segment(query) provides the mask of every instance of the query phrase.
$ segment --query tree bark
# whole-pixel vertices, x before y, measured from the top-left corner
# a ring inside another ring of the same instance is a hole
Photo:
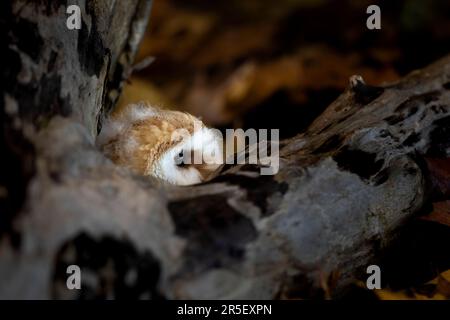
[[[1,23],[12,26],[12,34],[2,31],[2,44],[10,58],[5,66],[1,125],[4,133],[1,143],[2,156],[0,197],[3,216],[0,232],[0,298],[260,298],[314,297],[322,291],[328,296],[337,295],[374,261],[408,219],[416,215],[426,201],[429,188],[421,159],[422,155],[445,156],[450,155],[450,56],[393,84],[376,87],[366,85],[360,77],[352,77],[348,89],[302,134],[281,143],[279,172],[273,176],[260,176],[257,164],[234,167],[208,183],[189,187],[166,186],[152,179],[135,176],[111,163],[95,147],[94,139],[103,115],[114,105],[123,79],[129,69],[148,15],[149,1],[138,1],[120,1],[90,1],[85,7],[82,31],[72,33],[65,28],[64,5],[42,1],[32,5],[24,1],[13,1]],[[81,267],[82,290],[67,290],[67,266],[73,264]],[[33,41],[20,44],[22,33],[32,34]]]

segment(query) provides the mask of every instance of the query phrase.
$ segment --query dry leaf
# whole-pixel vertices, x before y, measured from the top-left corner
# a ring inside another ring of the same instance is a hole
[[[433,203],[433,210],[430,214],[423,216],[420,217],[421,219],[436,222],[445,225],[450,226],[450,200],[445,201],[437,202]]]
[[[405,290],[395,291],[388,289],[375,290],[375,293],[379,299],[384,300],[413,300],[411,299],[420,300],[443,300],[450,299],[450,269],[442,273],[432,280],[421,286]]]

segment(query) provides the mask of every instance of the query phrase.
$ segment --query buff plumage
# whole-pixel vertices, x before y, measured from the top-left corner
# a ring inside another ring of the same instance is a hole
[[[212,177],[222,164],[222,143],[221,136],[213,129],[208,128],[197,118],[187,113],[160,109],[141,103],[127,106],[124,110],[106,120],[97,139],[97,144],[110,159],[117,164],[126,167],[139,174],[152,176],[176,185],[188,185],[203,182]],[[208,162],[203,159],[205,154],[208,154]]]

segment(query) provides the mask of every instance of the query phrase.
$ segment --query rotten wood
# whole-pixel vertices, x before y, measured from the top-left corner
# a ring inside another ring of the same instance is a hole
[[[118,67],[123,48],[131,48],[125,65],[129,67],[147,16],[140,8],[150,6],[146,1],[126,1],[131,9],[125,10],[107,6],[110,2],[97,0],[98,8],[88,8],[90,25],[83,37],[45,27],[59,21],[60,6],[41,0],[33,10],[16,0],[9,9],[14,19],[2,23],[14,25],[13,32],[21,32],[18,23],[34,31],[34,42],[26,44],[15,43],[18,38],[2,33],[2,44],[12,59],[3,76],[2,128],[5,134],[0,145],[7,156],[6,167],[2,166],[1,205],[8,213],[8,227],[0,229],[0,297],[5,298],[249,298],[256,299],[311,297],[325,291],[325,296],[338,295],[374,261],[408,219],[417,214],[426,202],[429,188],[422,156],[442,157],[450,155],[450,55],[422,70],[413,72],[396,83],[380,86],[368,86],[361,77],[351,77],[348,89],[319,116],[304,133],[282,142],[280,152],[280,171],[274,176],[260,176],[258,166],[245,165],[224,173],[207,183],[189,187],[165,186],[154,180],[135,176],[111,163],[95,148],[94,137],[103,115],[112,107],[120,85],[123,66]],[[66,266],[77,263],[82,269],[82,291],[71,291],[66,288]],[[129,23],[118,23],[116,28],[104,28],[116,18]]]

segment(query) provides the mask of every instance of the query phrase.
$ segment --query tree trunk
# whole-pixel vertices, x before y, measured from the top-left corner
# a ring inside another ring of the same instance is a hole
[[[397,83],[380,87],[367,86],[360,77],[352,76],[348,89],[302,134],[281,143],[279,172],[273,176],[261,176],[257,165],[236,166],[208,183],[189,187],[164,186],[152,179],[135,176],[111,163],[95,148],[94,139],[103,115],[115,104],[124,76],[128,74],[139,40],[143,33],[150,5],[148,1],[97,1],[83,5],[83,27],[79,32],[65,29],[65,7],[58,2],[40,1],[33,4],[23,1],[14,1],[3,9],[1,44],[8,56],[4,61],[2,115],[0,202],[2,211],[0,235],[0,298],[234,298],[267,298],[311,297],[321,290],[331,296],[339,293],[374,261],[404,223],[421,209],[427,199],[428,186],[421,158],[424,154],[438,156],[450,154],[450,55],[423,70],[414,72]],[[82,290],[67,290],[67,266],[73,264],[81,268]],[[31,39],[22,44],[24,33]]]

